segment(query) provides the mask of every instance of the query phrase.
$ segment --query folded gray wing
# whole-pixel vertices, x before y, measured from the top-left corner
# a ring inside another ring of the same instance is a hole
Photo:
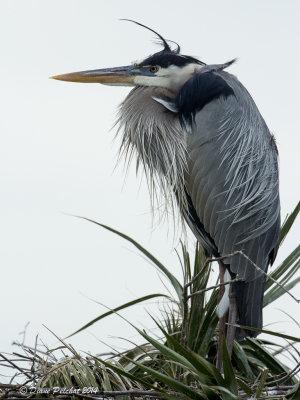
[[[276,255],[279,237],[280,221],[280,209],[278,189],[278,173],[277,152],[274,140],[250,95],[234,76],[222,71],[216,73],[222,77],[233,90],[234,94],[228,97],[220,97],[210,102],[195,115],[195,119],[191,132],[187,134],[188,162],[188,172],[186,178],[186,189],[194,209],[202,225],[201,239],[203,242],[203,230],[212,241],[220,255],[229,254],[237,250],[241,250],[264,271]],[[224,261],[230,265],[231,272],[237,274],[248,282],[262,275],[240,255]]]

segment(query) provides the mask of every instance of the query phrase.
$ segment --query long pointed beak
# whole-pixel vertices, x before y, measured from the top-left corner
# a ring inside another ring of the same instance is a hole
[[[58,80],[74,82],[91,83],[98,83],[112,85],[130,86],[134,86],[134,76],[133,71],[134,67],[130,65],[131,66],[127,66],[112,68],[100,69],[84,71],[76,72],[53,76],[50,78]]]

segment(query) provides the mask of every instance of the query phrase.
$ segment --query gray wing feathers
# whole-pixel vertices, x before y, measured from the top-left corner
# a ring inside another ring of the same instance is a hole
[[[194,127],[191,134],[187,135],[189,173],[187,177],[186,186],[198,215],[206,231],[213,239],[221,256],[237,250],[241,250],[254,262],[265,271],[268,265],[271,253],[276,251],[278,240],[280,217],[278,190],[278,171],[276,147],[266,125],[250,95],[236,78],[224,72],[217,72],[234,90],[235,95],[226,98],[221,97],[208,104],[196,115]],[[224,262],[229,263],[231,272],[237,274],[248,282],[262,275],[240,255]]]

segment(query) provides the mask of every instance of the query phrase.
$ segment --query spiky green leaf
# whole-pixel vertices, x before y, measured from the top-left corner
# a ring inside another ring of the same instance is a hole
[[[163,294],[149,294],[151,295],[144,296],[126,303],[102,314],[86,324],[82,327],[66,337],[68,338],[86,329],[95,323],[106,317],[111,315],[114,314],[119,311],[137,304],[148,300],[153,298],[164,297],[168,298],[169,297]]]
[[[291,228],[300,211],[300,201],[299,201],[292,213],[287,217],[283,224],[281,228],[280,237],[280,243],[281,245]]]
[[[143,253],[168,279],[172,285],[177,294],[179,302],[182,303],[182,294],[183,290],[182,286],[177,279],[161,262],[142,246],[136,241],[127,235],[99,222],[83,217],[79,216],[77,217],[93,223],[123,238],[134,245],[137,249]]]
[[[265,384],[269,371],[269,369],[266,369],[262,372],[256,392],[256,398],[259,398],[261,394]]]
[[[237,384],[235,377],[235,373],[232,365],[231,358],[228,352],[225,336],[223,336],[222,341],[222,356],[224,373],[225,383],[226,387],[231,390],[236,395],[238,391]]]

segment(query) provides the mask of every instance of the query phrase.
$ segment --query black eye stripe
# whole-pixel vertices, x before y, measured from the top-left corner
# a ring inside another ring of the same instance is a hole
[[[159,52],[147,58],[139,64],[140,67],[150,65],[154,65],[159,66],[163,68],[167,68],[171,65],[176,65],[174,66],[182,67],[188,64],[192,63],[196,63],[201,65],[205,64],[200,61],[192,57],[175,54],[171,52]]]

